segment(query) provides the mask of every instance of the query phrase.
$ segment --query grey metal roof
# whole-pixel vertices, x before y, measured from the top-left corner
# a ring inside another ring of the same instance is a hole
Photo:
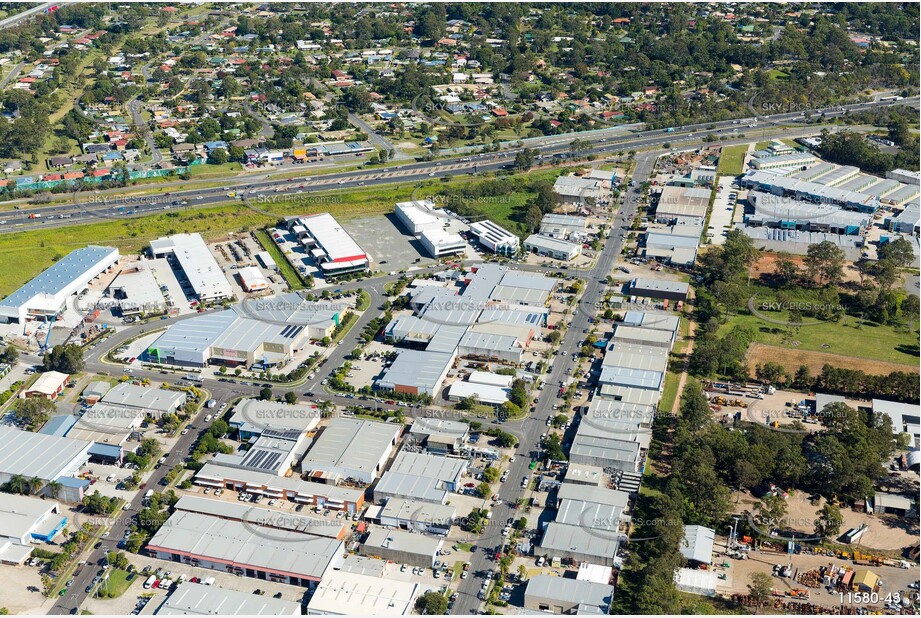
[[[303,480],[297,476],[283,477],[259,471],[225,466],[219,464],[215,459],[204,465],[195,476],[196,480],[214,481],[223,483],[225,479],[244,483],[255,486],[263,486],[278,491],[296,492],[300,496],[308,497],[321,496],[340,502],[358,502],[363,496],[365,490],[349,486],[326,484]]]
[[[516,349],[517,338],[513,336],[478,332],[471,330],[464,335],[459,344],[464,347],[482,349],[499,352]]]
[[[38,295],[56,295],[61,293],[76,280],[83,279],[89,280],[99,272],[91,272],[98,264],[108,258],[117,259],[118,255],[118,248],[91,245],[73,251],[58,261],[1,301],[0,306],[11,307],[21,307]]]
[[[555,521],[559,523],[589,528],[595,530],[602,530],[609,534],[618,532],[624,510],[615,506],[567,498],[560,501]]]
[[[672,313],[629,310],[624,314],[623,325],[642,327],[643,328],[673,332],[677,331],[680,321],[680,317]]]
[[[383,388],[392,388],[396,385],[412,386],[430,392],[435,391],[438,387],[441,379],[449,365],[453,363],[454,354],[445,352],[436,352],[413,350],[400,350],[396,358],[390,367],[385,370],[378,382]]]
[[[616,343],[609,345],[602,362],[602,367],[623,367],[649,371],[664,372],[667,366],[669,351],[666,347],[636,344]]]
[[[343,533],[344,524],[341,519],[312,516],[259,507],[245,502],[211,499],[189,494],[181,496],[174,507],[176,511],[187,511],[274,528],[334,538]]]
[[[568,552],[601,558],[603,562],[609,561],[615,556],[618,545],[617,535],[610,533],[593,533],[585,527],[555,522],[550,522],[545,531],[540,545],[541,549],[552,556],[554,551]]]
[[[660,371],[652,371],[619,366],[612,366],[603,366],[598,380],[599,384],[612,384],[630,387],[643,388],[654,390],[660,389],[664,377],[664,373]]]
[[[184,403],[187,397],[186,393],[182,391],[170,390],[147,387],[131,384],[126,382],[117,385],[106,393],[102,398],[102,402],[111,406],[136,408],[144,410],[164,412],[173,410]]]
[[[435,478],[411,474],[388,471],[382,475],[374,489],[375,497],[388,496],[400,496],[422,501],[442,504],[447,500],[448,492],[443,481]]]
[[[455,506],[437,503],[417,501],[395,497],[388,499],[386,504],[381,510],[379,516],[383,518],[389,518],[431,524],[437,524],[444,527],[449,527],[455,519],[457,511]]]
[[[687,294],[690,285],[686,282],[678,281],[670,281],[640,277],[632,279],[631,287],[635,289],[650,290]]]
[[[443,544],[443,539],[396,529],[389,529],[381,527],[374,527],[363,544],[364,550],[387,549],[402,552],[434,557]]]
[[[199,583],[183,582],[178,585],[167,597],[156,611],[157,615],[300,615],[301,606],[299,602],[277,599],[262,595],[252,594],[235,590],[204,585]]]
[[[616,507],[622,510],[626,509],[629,502],[630,496],[627,492],[601,487],[568,483],[563,483],[559,488],[557,494],[557,500],[569,499],[608,505]]]
[[[29,432],[6,426],[0,425],[0,473],[8,475],[21,475],[28,478],[35,477],[45,481],[56,480],[62,473],[67,472],[66,467],[87,452],[91,444],[87,441]]]
[[[467,467],[467,460],[454,457],[407,451],[400,451],[389,468],[389,472],[419,475],[452,483],[458,483]]]
[[[392,447],[401,429],[398,424],[346,418],[333,418],[329,424],[314,442],[302,461],[301,466],[305,471],[310,469],[310,463],[327,464],[373,473],[379,462]]]
[[[537,599],[556,600],[568,604],[599,608],[599,613],[607,614],[613,597],[614,587],[607,585],[586,581],[547,575],[535,575],[528,579],[525,595]]]
[[[577,434],[573,441],[571,449],[571,458],[583,457],[630,463],[638,462],[639,457],[640,443],[632,441],[603,438],[581,434]]]
[[[543,250],[565,253],[569,254],[581,247],[581,245],[539,234],[531,234],[525,241],[525,246],[537,248]]]
[[[244,568],[253,568],[305,578],[319,580],[333,561],[344,549],[341,541],[315,535],[276,529],[187,511],[178,511],[173,513],[149,542],[148,548],[201,557]]]
[[[715,531],[712,529],[696,525],[684,526],[684,537],[679,548],[683,556],[688,560],[708,564],[712,564],[712,559]]]
[[[161,357],[174,350],[204,355],[218,338],[226,332],[235,322],[238,318],[237,314],[231,310],[217,312],[198,316],[172,324],[154,343],[149,346],[148,350],[161,350]]]

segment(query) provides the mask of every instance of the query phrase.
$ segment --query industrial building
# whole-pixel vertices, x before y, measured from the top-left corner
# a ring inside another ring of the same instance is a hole
[[[354,240],[348,232],[328,213],[319,214],[285,219],[288,231],[293,233],[298,243],[306,249],[313,261],[325,276],[335,276],[367,270],[370,264],[370,258]]]
[[[474,327],[466,332],[459,342],[458,354],[463,357],[516,364],[520,362],[527,342],[521,342],[515,335],[501,335],[488,332],[483,332]]]
[[[561,240],[565,240],[569,239],[575,242],[583,242],[587,237],[587,220],[585,217],[551,213],[543,215],[539,231],[540,235]]]
[[[232,287],[199,233],[179,234],[154,240],[150,244],[151,255],[155,258],[166,257],[174,269],[178,267],[198,299],[204,301],[222,300],[234,297]]]
[[[434,352],[414,350],[400,350],[395,360],[383,373],[374,386],[379,390],[391,391],[416,395],[428,395],[435,396],[440,390],[445,379],[457,356],[457,352]]]
[[[211,499],[189,494],[181,496],[174,506],[174,510],[210,515],[224,519],[254,524],[268,528],[301,532],[324,537],[342,540],[348,536],[348,526],[339,518],[307,515],[254,506],[246,502]]]
[[[508,396],[510,389],[494,385],[473,383],[468,381],[457,381],[452,383],[448,390],[448,401],[457,402],[471,398],[482,404],[498,407],[508,401]]]
[[[45,484],[59,480],[63,477],[75,477],[89,458],[91,442],[37,433],[33,433],[6,426],[0,425],[0,484],[8,482],[13,476],[21,476],[29,479],[36,478]],[[74,502],[70,498],[61,497],[68,502]]]
[[[182,582],[173,589],[154,612],[155,615],[181,615],[214,616],[241,615],[254,616],[301,616],[301,603],[223,588],[205,585],[200,583]]]
[[[488,220],[484,220],[470,224],[470,233],[476,237],[480,244],[495,253],[508,256],[516,254],[520,246],[520,241],[517,235],[512,233],[493,222]]]
[[[241,400],[233,407],[233,414],[227,423],[231,428],[237,431],[239,440],[245,442],[261,436],[263,431],[269,428],[295,430],[305,433],[314,430],[321,420],[322,412],[310,405],[290,404],[266,400],[245,398]]]
[[[754,169],[761,170],[786,170],[812,166],[819,162],[814,155],[803,152],[797,152],[781,154],[772,154],[765,152],[757,152],[753,154],[749,163]]]
[[[416,236],[426,231],[441,230],[449,218],[441,211],[437,211],[434,203],[430,200],[421,200],[419,201],[403,202],[395,204],[395,214],[397,219],[409,234]]]
[[[318,340],[331,335],[340,319],[339,307],[331,304],[309,302],[294,293],[239,304],[227,310],[202,315],[175,323],[149,346],[142,357],[148,362],[184,366],[203,367],[209,364],[250,367],[257,364],[264,368],[285,364],[311,340]]]
[[[260,292],[269,289],[269,282],[259,269],[253,266],[237,269],[237,275],[244,290],[248,292]]]
[[[679,547],[681,554],[691,563],[710,565],[712,564],[715,530],[703,526],[695,525],[684,526],[684,534],[683,539]]]
[[[895,169],[886,173],[886,177],[905,184],[918,186],[921,185],[921,172],[902,169]]]
[[[537,575],[529,578],[525,592],[524,605],[525,609],[540,612],[558,614],[587,614],[608,615],[615,588],[611,585],[547,575]]]
[[[213,458],[212,462],[225,467],[242,469],[280,476],[287,476],[291,469],[293,464],[303,452],[304,448],[305,435],[302,431],[295,429],[268,428],[263,429],[259,437],[251,441],[248,449],[241,453],[226,454],[220,453]]]
[[[646,232],[644,242],[644,254],[647,259],[655,259],[672,265],[689,266],[693,264],[696,259],[699,242],[703,229],[703,225],[675,225],[660,229],[651,229]]]
[[[417,597],[422,593],[421,584],[343,570],[329,572],[313,593],[307,606],[306,615],[392,616],[406,616],[412,614]]]
[[[598,437],[580,431],[573,440],[570,452],[569,460],[574,463],[598,466],[604,468],[610,468],[626,472],[635,472],[639,470],[641,459],[641,444],[633,439],[616,439],[604,437]],[[614,434],[624,438],[629,438],[630,436]],[[648,433],[640,434],[647,437]]]
[[[402,426],[397,424],[346,418],[334,418],[314,441],[301,463],[301,468],[311,479],[334,484],[349,479],[358,483],[369,484],[375,480],[382,471],[400,435]]]
[[[331,570],[339,567],[344,559],[344,547],[341,540],[299,532],[264,527],[250,522],[236,521],[188,511],[175,511],[146,545],[146,555],[167,561],[228,572],[233,574],[311,588]]]
[[[697,226],[702,226],[706,217],[711,194],[711,190],[703,188],[690,188],[673,185],[666,185],[660,192],[655,210],[655,222],[671,225],[682,224],[689,224]]]
[[[553,189],[556,194],[559,201],[564,204],[575,205],[583,205],[588,198],[598,200],[601,196],[601,181],[594,178],[586,178],[575,176],[561,176],[556,179]]]
[[[917,449],[921,448],[921,413],[916,405],[877,399],[873,399],[872,404],[873,417],[888,416],[896,434],[909,434],[911,448]]]
[[[104,403],[97,403],[79,417],[73,425],[66,433],[67,438],[84,440],[100,444],[120,446],[126,442],[132,433],[138,429],[144,420],[143,411],[137,408],[128,408],[108,405]],[[122,460],[123,453],[119,450],[114,457],[118,461]],[[92,448],[90,454],[92,460],[94,453]]]
[[[71,377],[67,374],[55,371],[48,371],[39,374],[36,380],[29,386],[24,389],[21,394],[21,398],[40,397],[54,401],[64,390]]]
[[[441,504],[446,504],[450,493],[457,491],[467,467],[467,459],[441,456],[429,453],[419,453],[407,451],[400,451],[389,468],[383,475],[374,489],[374,500],[379,504],[395,498]]]
[[[575,525],[556,522],[550,522],[547,526],[540,545],[540,553],[547,556],[563,558],[578,562],[586,562],[608,566],[613,566],[619,542],[619,537],[617,533],[601,532],[589,529],[584,525]]]
[[[177,413],[187,400],[187,395],[186,391],[147,387],[133,384],[127,382],[116,385],[103,396],[101,402],[109,406],[139,410],[145,415],[158,419],[165,415]]]
[[[524,246],[527,251],[540,255],[563,261],[569,261],[581,254],[582,249],[582,245],[537,234],[531,234],[524,242]]]
[[[15,494],[5,494],[0,503],[0,564],[21,565],[31,554],[35,543],[52,541],[67,524],[67,517],[60,513],[59,506],[56,502]]]
[[[165,312],[167,308],[166,300],[160,289],[152,271],[145,262],[141,261],[132,264],[121,270],[115,279],[108,287],[107,293],[110,297],[118,302],[118,308],[121,315],[126,316],[142,314],[156,314]]]
[[[754,212],[745,214],[744,221],[748,226],[762,226],[856,236],[861,234],[872,223],[872,217],[869,213],[844,209],[834,204],[821,203],[817,204],[811,201],[778,196],[760,191],[750,191],[748,197],[748,202]]]
[[[381,527],[374,527],[361,545],[359,553],[365,556],[375,557],[399,563],[429,568],[433,567],[439,553],[444,545],[444,540],[440,538],[398,529],[388,529]]]
[[[380,510],[377,516],[380,524],[387,527],[443,536],[447,536],[457,517],[456,508],[452,505],[446,505],[435,503],[410,500],[402,498],[390,498]]]
[[[461,254],[465,253],[467,246],[466,242],[460,235],[447,232],[441,228],[437,228],[432,230],[425,230],[421,232],[419,239],[422,246],[429,256],[436,259],[447,256]]]
[[[73,251],[61,259],[0,302],[0,321],[7,323],[23,323],[29,320],[48,320],[60,313],[64,308],[69,298],[86,290],[90,282],[116,265],[120,258],[118,248],[93,245]]]
[[[286,477],[255,470],[230,467],[209,461],[195,476],[194,483],[206,487],[219,488],[250,493],[273,498],[290,500],[298,504],[340,510],[351,513],[359,511],[365,502],[364,490],[352,487],[305,481],[296,476]]]
[[[89,383],[82,393],[81,396],[85,403],[91,405],[96,403],[113,387],[110,383],[104,380],[96,380]]]
[[[262,251],[255,254],[255,257],[260,265],[265,269],[271,271],[277,271],[278,267],[276,263],[269,253],[268,251]]]
[[[879,196],[871,194],[839,188],[811,181],[764,171],[747,171],[740,180],[740,185],[748,189],[824,204],[836,205],[842,208],[872,214],[878,210],[880,201]]]
[[[409,430],[409,438],[414,442],[422,446],[430,452],[442,454],[459,452],[463,446],[469,434],[469,424],[461,422],[437,418],[423,417],[414,418]]]
[[[629,289],[629,294],[648,298],[686,301],[689,290],[689,283],[680,281],[668,281],[656,279],[637,277],[630,282]]]
[[[898,233],[911,234],[917,237],[921,228],[921,202],[916,199],[906,204],[902,211],[891,217],[887,217],[885,223],[887,228],[892,231]]]

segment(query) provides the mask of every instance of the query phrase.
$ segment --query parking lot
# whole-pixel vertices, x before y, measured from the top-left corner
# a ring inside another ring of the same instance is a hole
[[[742,192],[737,189],[733,189],[732,185],[735,181],[735,177],[724,177],[717,178],[720,189],[717,193],[713,205],[709,222],[709,227],[706,233],[707,238],[710,243],[716,245],[721,245],[725,242],[726,234],[732,227],[734,213],[737,207],[742,209],[736,202],[744,197]]]
[[[398,271],[435,263],[422,248],[421,244],[412,236],[404,232],[398,223],[394,214],[390,214],[348,221],[343,223],[343,227],[351,234],[354,239],[373,259],[372,267],[384,272]]]

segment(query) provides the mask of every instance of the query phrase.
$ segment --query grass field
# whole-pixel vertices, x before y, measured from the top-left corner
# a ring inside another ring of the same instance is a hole
[[[658,409],[662,412],[669,413],[673,410],[675,401],[678,395],[678,389],[680,378],[679,374],[670,371],[665,374],[663,393],[660,399]]]
[[[722,149],[717,172],[721,176],[735,176],[741,174],[743,170],[743,161],[748,148],[748,144],[740,144],[742,145],[729,146]]]
[[[100,584],[98,595],[104,598],[116,598],[124,594],[131,585],[139,578],[137,574],[133,574],[121,569],[113,569],[109,574],[108,578],[104,583]]]
[[[918,364],[918,340],[914,333],[898,332],[890,326],[860,325],[858,319],[847,315],[838,322],[824,322],[812,325],[804,325],[787,341],[787,329],[780,325],[767,322],[746,312],[730,318],[729,322],[720,327],[719,334],[723,334],[734,325],[750,326],[756,333],[758,343],[798,352],[811,351],[909,366],[917,370]],[[778,320],[783,319],[781,312],[771,312],[770,317]],[[882,373],[872,369],[872,363],[867,363],[870,373]]]

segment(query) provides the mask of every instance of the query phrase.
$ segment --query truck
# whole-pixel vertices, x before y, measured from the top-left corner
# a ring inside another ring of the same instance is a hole
[[[145,504],[148,504],[154,493],[153,489],[148,489],[144,496],[143,500]]]
[[[207,401],[206,406],[207,408],[211,409],[217,406],[217,402],[216,400],[212,398]]]
[[[144,583],[143,586],[144,589],[151,589],[157,581],[157,577],[154,575],[150,575]]]

